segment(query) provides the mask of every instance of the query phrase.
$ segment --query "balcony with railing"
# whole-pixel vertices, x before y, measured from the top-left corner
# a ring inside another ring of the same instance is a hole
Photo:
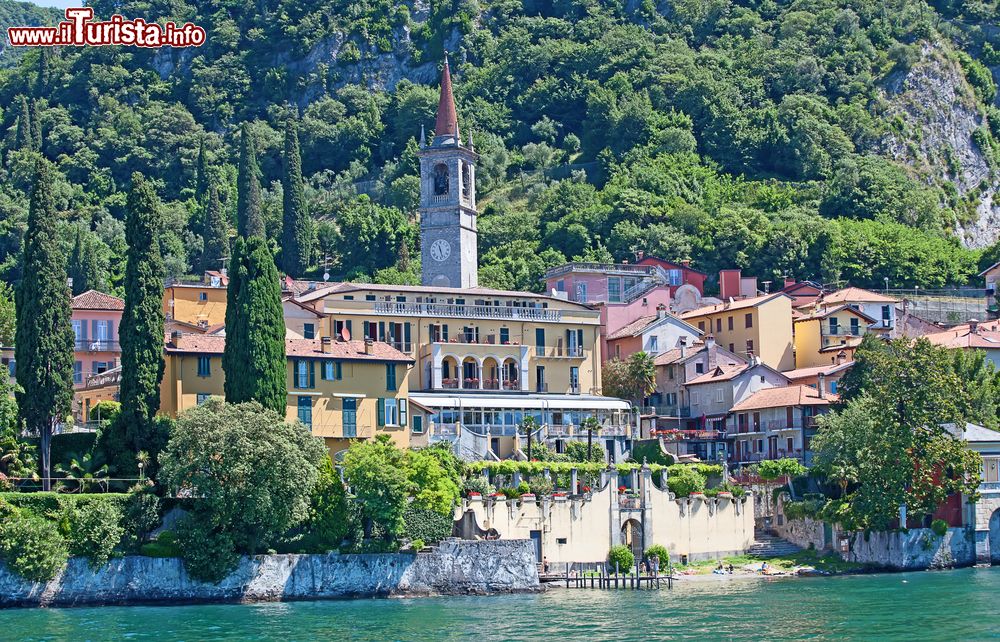
[[[644,276],[655,273],[655,267],[645,265],[584,262],[572,262],[547,270],[543,277],[545,279],[556,277],[574,272],[587,272],[603,274],[620,274],[633,276],[637,275]]]
[[[377,301],[371,304],[374,313],[407,316],[432,317],[454,317],[472,319],[493,319],[519,321],[561,321],[563,311],[538,307],[457,304],[441,303]]]
[[[413,342],[409,342],[392,340],[388,340],[384,342],[399,351],[407,354],[411,354],[413,350]]]
[[[78,352],[120,352],[121,348],[119,341],[100,339],[77,339],[74,343],[74,350]]]
[[[547,358],[580,359],[586,358],[590,351],[581,346],[566,346],[558,345],[556,346],[536,346],[534,351],[536,357]]]

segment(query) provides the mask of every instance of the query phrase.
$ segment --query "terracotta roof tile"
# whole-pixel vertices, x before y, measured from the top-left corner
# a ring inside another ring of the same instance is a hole
[[[976,330],[972,332],[970,324],[964,324],[947,330],[923,335],[926,339],[935,345],[947,348],[987,349],[1000,350],[1000,322],[978,323]]]
[[[817,389],[803,385],[786,386],[762,389],[752,394],[733,406],[732,412],[736,412],[793,406],[826,406],[840,399],[836,394],[828,393],[823,398]]]
[[[720,364],[708,372],[686,383],[689,385],[695,385],[730,380],[741,374],[751,366],[748,364],[728,364]]]
[[[861,288],[855,287],[849,287],[823,295],[818,300],[822,304],[837,303],[874,302],[895,303],[899,301],[892,297]]]
[[[657,315],[647,315],[637,319],[608,335],[607,339],[612,340],[634,336],[640,333],[647,327],[657,319]]]
[[[103,310],[124,311],[125,303],[123,299],[99,292],[95,290],[88,290],[73,298],[72,301],[72,309],[79,310]]]
[[[456,109],[454,100],[448,60],[446,54],[441,77],[439,103],[436,118],[434,133],[436,137],[449,135],[458,138],[459,132]]]
[[[716,313],[755,307],[759,305],[781,297],[790,298],[785,294],[781,292],[773,293],[773,294],[736,300],[731,303],[727,301],[716,304],[694,309],[681,314],[681,318],[685,320],[696,317],[699,317]]]
[[[793,319],[795,322],[826,318],[828,316],[843,311],[849,312],[871,323],[875,323],[879,321],[864,313],[857,308],[847,304],[843,304],[832,307],[821,308],[810,312],[805,312],[801,307],[797,317],[793,312]]]
[[[840,364],[833,364],[795,369],[783,372],[785,376],[792,380],[808,378],[822,374],[826,376],[838,373],[853,366],[854,361],[846,361]]]

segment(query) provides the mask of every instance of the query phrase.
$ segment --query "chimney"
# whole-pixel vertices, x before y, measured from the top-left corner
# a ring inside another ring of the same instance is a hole
[[[661,303],[657,305],[656,309],[657,313],[657,318],[660,319],[664,318],[666,314],[666,305]]]
[[[741,296],[741,270],[737,269],[722,269],[719,273],[720,298],[724,300],[739,297]]]
[[[705,347],[707,358],[707,370],[711,371],[717,366],[718,356],[715,338],[714,335],[707,335],[705,338]]]
[[[635,254],[636,256],[636,260],[637,262],[641,261],[644,257],[644,250],[636,250]]]
[[[977,334],[979,327],[979,321],[974,318],[969,320],[969,334]]]
[[[784,280],[784,289],[787,289],[794,285],[795,285],[796,282],[794,278],[785,275]]]
[[[842,351],[840,351],[836,356],[836,365],[841,365],[845,362],[847,357],[846,352]]]
[[[373,355],[373,340],[369,338],[365,338],[365,355]]]
[[[208,326],[208,320],[206,319],[201,319],[197,321],[197,326],[202,329],[207,330]]]
[[[688,259],[684,259],[680,261],[680,263],[683,267],[687,268],[690,266],[690,262],[692,262]]]
[[[182,348],[182,340],[181,342],[182,333],[176,330],[171,332],[171,344],[176,348]]]
[[[321,337],[321,343],[322,353],[329,354],[333,352],[333,341],[332,337],[326,336]]]
[[[679,339],[679,344],[681,359],[686,358],[687,348],[687,337],[682,335]]]
[[[823,373],[818,373],[818,388],[819,398],[824,399],[826,398],[826,375]]]

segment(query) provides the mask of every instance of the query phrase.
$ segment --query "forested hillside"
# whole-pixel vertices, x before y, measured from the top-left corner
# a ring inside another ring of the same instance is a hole
[[[979,264],[996,261],[1000,214],[997,173],[1000,168],[1000,116],[992,67],[1000,64],[997,3],[971,0],[928,3],[915,0],[626,0],[483,0],[391,2],[387,0],[95,1],[95,14],[191,21],[206,28],[209,42],[199,49],[150,51],[112,47],[25,52],[16,67],[0,71],[0,274],[15,281],[34,155],[40,153],[57,164],[55,191],[66,252],[83,281],[120,293],[124,250],[123,203],[132,171],[148,176],[165,202],[167,231],[161,241],[169,274],[179,276],[200,270],[208,186],[214,184],[233,224],[239,125],[250,120],[260,158],[267,233],[279,253],[282,212],[282,133],[287,115],[298,114],[306,201],[316,238],[307,276],[320,274],[325,260],[335,278],[418,281],[416,143],[421,127],[432,128],[440,60],[450,50],[461,126],[480,154],[480,278],[484,285],[537,289],[543,269],[569,259],[624,260],[640,249],[667,259],[689,259],[706,273],[733,266],[771,281],[785,275],[828,282],[931,287],[974,282]],[[0,0],[0,16],[14,4]]]

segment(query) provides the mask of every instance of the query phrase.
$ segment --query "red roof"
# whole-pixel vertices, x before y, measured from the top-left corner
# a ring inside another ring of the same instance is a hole
[[[362,339],[343,342],[333,341],[330,345],[330,352],[324,352],[321,339],[286,339],[286,356],[293,358],[316,358],[354,360],[365,360],[383,362],[410,362],[414,360],[385,342],[373,342],[371,355],[365,352],[365,343]],[[167,353],[182,354],[223,354],[225,345],[225,337],[218,335],[184,334],[180,338],[179,348],[174,337],[166,336],[167,341],[164,348]]]
[[[457,113],[454,100],[448,60],[446,54],[442,72],[439,103],[437,113],[434,133],[436,137],[443,136],[453,136],[458,140],[459,132],[457,120]]]
[[[1000,349],[1000,322],[982,322],[976,324],[975,330],[970,322],[942,331],[923,335],[926,339],[935,345],[947,348],[981,349],[996,350]]]
[[[791,385],[787,386],[762,389],[755,392],[733,406],[731,411],[736,412],[794,406],[824,406],[837,401],[839,397],[835,394],[829,392],[822,397],[817,389],[804,385]]]
[[[88,290],[73,298],[72,301],[72,309],[77,310],[93,310],[124,311],[125,303],[123,299],[102,293],[95,290]]]

